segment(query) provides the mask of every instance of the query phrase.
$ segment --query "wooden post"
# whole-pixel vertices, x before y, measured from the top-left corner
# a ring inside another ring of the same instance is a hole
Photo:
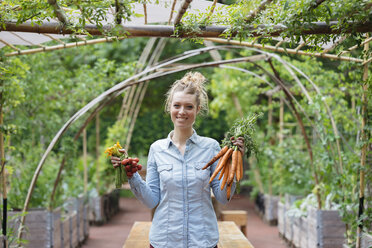
[[[4,145],[4,139],[2,130],[0,133],[0,148],[1,156],[0,154],[1,162],[1,173],[2,171],[1,178],[2,184],[3,206],[2,227],[3,243],[3,247],[6,248],[8,247],[7,238],[7,197],[6,176],[5,162]],[[3,95],[1,91],[0,94],[0,125],[3,125]]]
[[[87,139],[86,128],[84,128],[83,135],[83,157],[84,175],[84,194],[88,193],[87,192],[88,175],[87,172]]]
[[[99,191],[99,160],[100,154],[99,150],[100,144],[100,120],[99,113],[97,113],[96,118],[96,181],[96,189],[98,193]]]
[[[125,144],[127,148],[128,149],[129,149],[134,127],[139,111],[148,86],[149,81],[147,81],[143,83],[143,87],[141,89],[141,93],[137,102],[137,104],[134,111],[129,128],[127,138]]]
[[[254,173],[256,182],[257,182],[260,193],[264,194],[265,192],[262,181],[259,170],[255,165],[253,169],[252,167]],[[252,155],[249,159],[251,167],[253,164],[253,160]]]
[[[272,106],[272,95],[269,95],[268,98],[268,133],[270,136],[270,145],[273,145],[275,142],[273,137],[272,136],[272,117],[273,113]],[[272,169],[272,161],[270,160],[268,165],[269,167],[268,189],[268,193],[271,197],[272,195],[272,173],[271,175]]]
[[[84,175],[84,194],[87,193],[88,178],[87,167],[87,130],[88,129],[84,128],[83,135],[83,157]]]
[[[283,142],[284,134],[283,136],[284,126],[284,102],[283,97],[280,97],[280,103],[279,120],[279,144],[282,144]]]
[[[122,125],[120,126],[125,127],[126,127],[126,123],[129,115],[129,111],[133,101],[133,97],[137,87],[138,87],[138,85],[134,85],[130,87],[128,94],[127,103],[126,101],[125,111],[123,116],[121,120],[120,120]]]
[[[240,117],[242,118],[244,116],[240,102],[236,94],[234,93],[232,93],[232,99],[235,106]]]
[[[146,4],[143,4],[144,14],[144,24],[147,24],[147,8]]]
[[[193,0],[184,0],[181,5],[178,12],[177,16],[176,16],[174,21],[174,25],[178,25],[181,21],[181,20],[187,9],[192,1]]]
[[[119,120],[121,120],[123,118],[125,109],[127,104],[128,94],[129,96],[128,92],[128,88],[124,93],[121,107],[119,112],[118,119]]]
[[[282,145],[283,141],[284,133],[283,135],[284,127],[284,101],[283,97],[280,97],[280,101],[279,116],[279,145]],[[283,166],[284,165],[280,164],[280,185],[282,185],[284,184],[283,173],[282,175],[283,170]],[[282,196],[282,190],[280,190],[279,197],[281,200]]]
[[[131,138],[129,134],[130,132],[130,128],[135,122],[134,116],[135,114],[135,109],[140,105],[139,101],[140,95],[141,95],[144,88],[144,83],[141,84],[136,87],[135,95],[134,93],[133,99],[131,99],[131,105],[128,105],[129,111],[128,115],[127,116],[127,125],[124,127],[127,127],[126,137],[127,137],[123,147],[127,150],[129,149],[130,138]]]
[[[273,112],[272,107],[272,95],[269,95],[268,98],[268,127],[270,128],[272,125],[272,116]]]
[[[361,135],[362,146],[361,151],[361,157],[360,162],[361,160],[360,179],[359,202],[359,206],[358,219],[361,217],[364,211],[364,200],[365,178],[365,173],[364,169],[366,166],[366,156],[368,145],[368,133],[364,130],[366,126],[368,118],[368,113],[367,109],[368,105],[368,100],[367,96],[368,90],[368,67],[369,63],[364,64],[363,79],[362,77],[363,82],[362,105],[362,112]],[[363,221],[360,219],[360,223],[357,228],[357,237],[356,248],[361,248],[361,237],[363,225]],[[364,44],[364,51],[366,55],[369,48],[369,43]],[[367,60],[366,56],[364,60]],[[368,34],[367,37],[368,39]]]

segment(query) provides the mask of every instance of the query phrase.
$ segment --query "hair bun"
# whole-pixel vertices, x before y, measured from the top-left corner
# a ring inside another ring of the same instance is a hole
[[[198,86],[202,86],[206,81],[206,78],[199,72],[189,72],[180,80],[184,83],[191,82],[198,85]]]

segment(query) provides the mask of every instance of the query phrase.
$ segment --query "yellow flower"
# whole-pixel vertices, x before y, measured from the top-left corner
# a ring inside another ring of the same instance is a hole
[[[108,153],[107,157],[111,156],[115,156],[120,157],[122,155],[120,151],[118,150],[123,148],[121,146],[118,140],[117,143],[113,145],[113,146],[106,149],[105,152],[106,153]]]
[[[122,148],[120,144],[119,141],[117,141],[116,145],[119,149],[123,149]]]
[[[112,156],[112,147],[110,147],[106,149],[104,153],[108,153],[107,156]]]

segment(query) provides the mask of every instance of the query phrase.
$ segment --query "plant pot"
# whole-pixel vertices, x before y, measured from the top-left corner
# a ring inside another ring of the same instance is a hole
[[[105,222],[103,208],[103,198],[102,196],[98,196],[96,197],[91,197],[89,200],[89,210],[90,208],[89,216],[89,220],[92,224],[96,225],[100,225],[104,223]]]
[[[293,240],[293,235],[294,217],[287,214],[287,210],[284,216],[284,221],[285,225],[284,230],[284,237],[289,244],[292,244]],[[287,206],[286,209],[288,210]]]
[[[346,228],[346,224],[342,221],[338,211],[334,210],[320,210],[313,208],[309,208],[307,220],[308,224],[308,248],[335,248],[342,247],[346,242],[344,235]]]
[[[77,216],[77,212],[75,211],[69,213],[70,216],[69,221],[69,232],[70,240],[69,238],[70,243],[70,247],[73,248],[78,247],[79,244],[78,239],[78,232],[77,223],[78,221]]]
[[[298,217],[295,217],[295,215],[292,219],[293,223],[292,228],[293,233],[292,238],[292,245],[296,246],[294,247],[307,248],[308,244],[308,237],[307,233],[308,229],[307,218],[302,216]]]
[[[275,196],[266,194],[264,196],[264,220],[271,225],[277,225],[278,219],[278,208],[279,196]]]
[[[286,211],[285,204],[279,201],[278,204],[278,214],[277,212],[278,220],[278,229],[280,236],[284,238],[285,228],[285,215]]]
[[[255,208],[257,212],[258,212],[260,216],[263,216],[265,212],[264,199],[264,194],[260,193],[258,193],[257,197],[256,195],[255,204]]]
[[[292,244],[296,247],[300,247],[300,217],[297,217],[293,216],[292,221],[292,233],[293,231],[292,240]]]
[[[283,224],[281,228],[283,232],[283,236],[287,243],[291,245],[293,244],[294,232],[293,228],[294,226],[294,217],[287,214],[288,210],[291,209],[292,204],[297,200],[301,198],[301,196],[286,194],[284,196],[285,203],[284,201],[283,208],[283,217],[282,222]]]
[[[71,247],[75,247],[79,244],[80,240],[79,234],[80,230],[80,224],[81,220],[80,215],[83,216],[80,212],[80,201],[79,197],[75,198],[70,198],[65,205],[66,205],[66,208],[67,214],[70,218],[69,219],[69,227],[70,241],[70,245]]]
[[[89,202],[89,206],[90,210],[89,219],[91,223],[96,225],[100,225],[106,222],[112,218],[119,210],[119,201],[120,195],[119,190],[113,190],[112,192],[105,194],[101,196],[95,197],[90,198]]]
[[[84,240],[86,240],[89,236],[90,227],[89,220],[89,200],[87,199],[83,206],[83,228]]]
[[[85,241],[89,234],[89,220],[88,216],[89,210],[88,197],[82,194],[77,197],[69,199],[67,202],[66,207],[67,213],[70,219],[71,226],[70,228],[72,236],[70,238],[72,245],[75,245],[76,241],[81,245]]]
[[[89,232],[89,227],[88,218],[87,216],[89,207],[88,204],[88,197],[82,194],[75,199],[75,207],[77,215],[77,234],[79,243],[81,244],[85,241],[88,236]]]
[[[292,205],[296,200],[301,199],[302,196],[297,195],[293,195],[285,193],[287,194],[284,195],[284,199],[285,203],[287,209],[290,209]]]
[[[300,228],[299,235],[299,247],[304,248],[308,247],[308,222],[307,217],[305,217],[301,216],[299,222],[300,222],[299,227]]]
[[[106,217],[107,219],[111,219],[119,210],[119,206],[120,190],[114,190],[109,194],[108,195],[108,203],[106,209]]]
[[[4,237],[1,233],[0,235],[0,247],[3,248],[4,247],[3,245],[4,239]]]
[[[28,243],[23,245],[23,247],[30,248],[43,248],[41,247],[50,248],[48,247],[61,248],[61,236],[60,224],[61,210],[62,209],[58,208],[52,211],[49,211],[45,209],[32,209],[28,210],[25,221],[25,226],[23,232],[22,239],[27,241]],[[8,229],[13,229],[16,233],[19,228],[21,217],[20,218],[21,211],[8,211],[9,220],[13,216],[17,216],[12,220],[8,222]]]
[[[362,233],[361,242],[361,248],[368,248],[372,247],[372,235],[367,233]]]
[[[72,218],[68,215],[65,215],[61,220],[60,224],[61,236],[61,247],[66,248],[70,248],[70,238],[71,240],[70,233],[70,218]]]

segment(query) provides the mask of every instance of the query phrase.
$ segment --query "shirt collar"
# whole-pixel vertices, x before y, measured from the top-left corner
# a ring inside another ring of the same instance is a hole
[[[198,137],[198,136],[195,130],[193,128],[193,133],[188,140],[189,140],[195,144],[197,143]],[[173,134],[174,130],[173,130],[168,134],[167,139],[167,148],[171,145],[169,144],[173,144],[173,140],[172,142],[171,137]]]

